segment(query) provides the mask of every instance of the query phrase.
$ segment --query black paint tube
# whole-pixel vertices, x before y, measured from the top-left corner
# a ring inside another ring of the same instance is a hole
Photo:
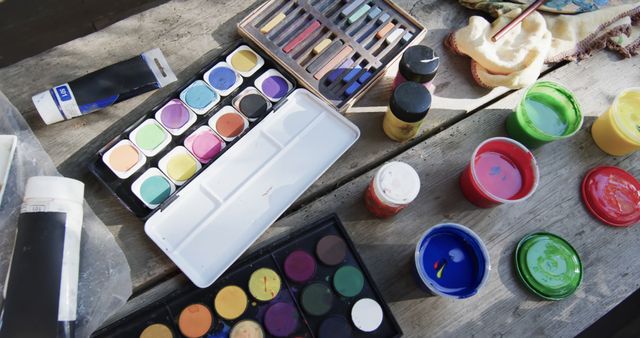
[[[156,48],[137,56],[106,67],[81,77],[68,83],[57,86],[33,96],[32,100],[40,115],[46,124],[51,124],[88,114],[111,105],[152,90],[163,87],[176,80],[176,76],[171,69],[160,49]]]
[[[78,291],[80,241],[82,230],[84,184],[79,181],[62,177],[49,177],[42,176],[30,178],[27,183],[17,229],[15,244],[4,289],[4,300],[0,317],[0,338],[73,338],[77,313],[77,297]]]

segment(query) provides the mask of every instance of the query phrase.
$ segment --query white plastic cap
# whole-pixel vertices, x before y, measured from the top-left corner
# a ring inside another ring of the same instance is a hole
[[[32,96],[32,100],[37,110],[44,121],[48,125],[66,120],[62,115],[51,94],[48,90]]]
[[[417,196],[419,192],[421,183],[417,172],[409,165],[403,162],[395,161],[386,164],[381,167],[374,177],[374,189],[378,197],[386,204],[401,205],[405,205],[411,203]]]
[[[69,201],[83,205],[84,195],[84,184],[78,180],[56,176],[36,176],[28,179],[23,200],[26,201],[30,199],[60,199]]]

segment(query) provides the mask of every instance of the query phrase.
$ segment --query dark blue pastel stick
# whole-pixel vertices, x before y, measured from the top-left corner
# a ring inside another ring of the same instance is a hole
[[[341,80],[346,83],[348,83],[349,82],[359,74],[362,69],[361,67],[355,67]]]
[[[362,84],[363,84],[371,78],[373,74],[371,71],[367,71],[361,75],[358,79],[358,82]]]

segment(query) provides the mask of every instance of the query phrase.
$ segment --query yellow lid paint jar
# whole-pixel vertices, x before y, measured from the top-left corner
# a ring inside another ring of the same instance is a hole
[[[401,142],[410,140],[416,136],[425,117],[430,109],[432,98],[430,93],[423,85],[413,82],[405,82],[396,87],[391,97],[389,106],[383,120],[383,130],[388,137],[395,141]]]
[[[600,149],[609,154],[615,156],[622,156],[630,154],[640,149],[640,88],[629,88],[621,92],[615,99],[611,107],[594,122],[591,130],[593,139]]]

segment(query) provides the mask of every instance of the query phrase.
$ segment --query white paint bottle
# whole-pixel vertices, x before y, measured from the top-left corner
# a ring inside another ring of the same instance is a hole
[[[77,294],[79,271],[79,258],[83,217],[84,184],[77,180],[61,177],[38,176],[30,178],[27,182],[17,229],[16,239],[4,290],[4,300],[0,324],[0,338],[43,337],[69,338],[74,336],[74,329],[77,312]]]

